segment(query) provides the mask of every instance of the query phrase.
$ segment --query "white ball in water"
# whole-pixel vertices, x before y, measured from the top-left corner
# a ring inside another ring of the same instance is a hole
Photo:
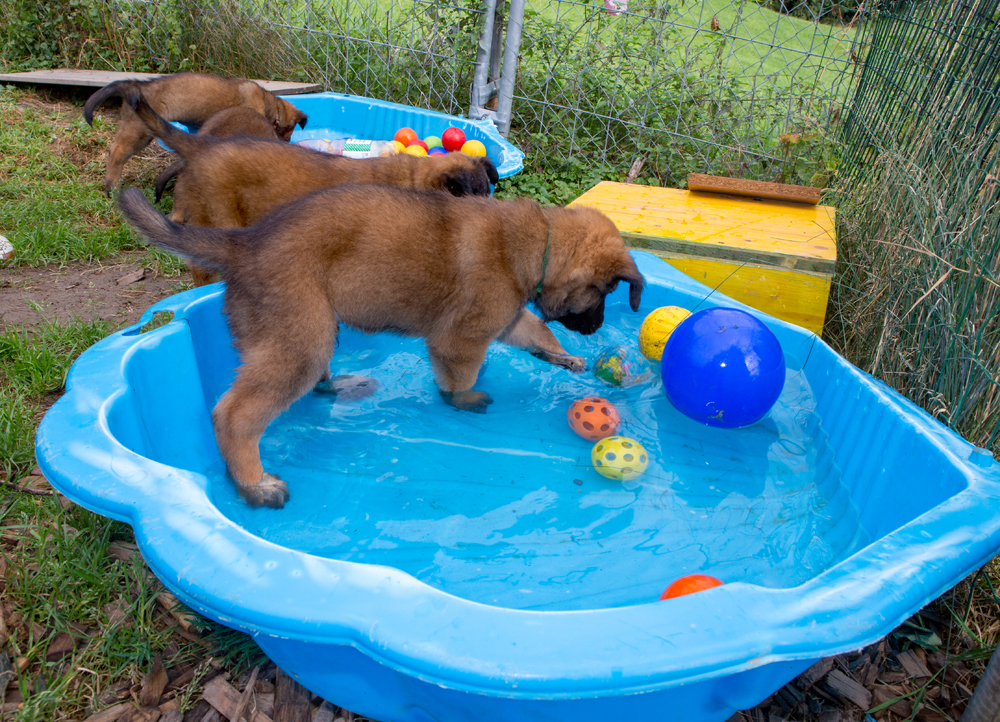
[[[14,256],[14,247],[10,241],[4,236],[0,235],[0,260],[8,260]]]

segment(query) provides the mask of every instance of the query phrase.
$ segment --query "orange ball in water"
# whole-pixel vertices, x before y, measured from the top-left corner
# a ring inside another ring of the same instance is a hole
[[[659,599],[662,600],[670,599],[690,594],[707,590],[725,584],[720,580],[710,575],[698,574],[691,574],[679,578],[670,584],[667,588],[661,595]]]
[[[621,423],[620,415],[614,405],[604,398],[598,397],[587,397],[573,402],[567,412],[567,419],[570,427],[580,436],[591,441],[596,441],[614,435],[617,431]]]

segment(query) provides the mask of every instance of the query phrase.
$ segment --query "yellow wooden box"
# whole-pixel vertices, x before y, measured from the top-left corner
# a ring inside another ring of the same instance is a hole
[[[762,200],[736,196],[608,182],[601,182],[569,205],[594,207],[611,217],[630,247],[651,252],[691,277],[747,305],[821,335],[836,257],[835,211],[833,207],[777,200]]]

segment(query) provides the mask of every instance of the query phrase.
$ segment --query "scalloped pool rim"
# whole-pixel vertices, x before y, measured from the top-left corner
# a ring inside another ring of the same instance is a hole
[[[69,374],[66,394],[48,411],[37,433],[36,454],[43,473],[62,494],[90,510],[129,523],[152,571],[188,606],[224,624],[286,644],[295,639],[314,644],[347,645],[399,673],[452,690],[523,700],[575,700],[656,691],[743,672],[778,662],[801,662],[856,649],[875,641],[991,558],[1000,546],[1000,516],[990,512],[1000,505],[1000,467],[988,452],[971,445],[892,390],[849,364],[813,335],[716,294],[707,305],[730,305],[752,312],[785,339],[814,342],[805,361],[822,355],[944,454],[965,479],[966,488],[796,588],[770,589],[739,582],[667,602],[573,612],[534,612],[493,607],[452,596],[395,569],[319,557],[274,545],[235,525],[209,502],[205,476],[154,462],[123,447],[109,432],[108,411],[125,389],[124,368],[134,350],[186,325],[185,309],[223,291],[217,285],[173,295],[149,308],[137,324],[109,336],[83,353]],[[703,298],[708,289],[648,253],[633,253],[648,283]],[[142,335],[134,332],[160,310],[176,313],[172,322]]]

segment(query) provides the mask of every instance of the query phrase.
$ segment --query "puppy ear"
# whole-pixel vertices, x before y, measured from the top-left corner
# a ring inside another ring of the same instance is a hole
[[[298,124],[302,129],[306,129],[306,124],[308,119],[306,114],[299,111],[299,117]]]
[[[459,197],[466,195],[468,190],[465,183],[459,178],[453,175],[445,173],[441,177],[441,181],[442,188],[454,196]]]
[[[491,184],[496,185],[499,180],[499,176],[496,168],[492,160],[488,156],[480,157],[480,163],[483,165]]]
[[[630,267],[626,266],[617,274],[616,280],[628,282],[630,286],[629,293],[629,301],[631,309],[636,313],[639,309],[640,303],[645,281],[642,275],[635,266],[634,262],[630,262]]]

